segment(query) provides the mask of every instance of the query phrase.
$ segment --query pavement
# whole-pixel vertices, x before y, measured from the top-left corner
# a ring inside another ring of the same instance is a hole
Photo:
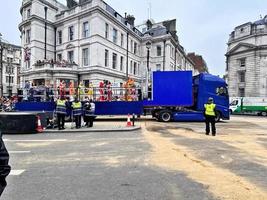
[[[99,120],[94,122],[94,126],[90,128],[87,128],[87,127],[83,125],[80,129],[76,129],[75,127],[75,123],[65,123],[65,128],[64,130],[52,129],[48,129],[44,130],[44,133],[56,133],[54,132],[61,133],[69,133],[96,132],[118,132],[131,131],[135,131],[139,129],[141,129],[140,123],[138,122],[136,122],[134,126],[127,126],[126,121],[117,121],[119,120],[113,121],[99,121]]]
[[[143,128],[133,131],[109,132],[78,132],[71,134],[63,132],[59,134],[55,131],[48,134],[4,135],[4,140],[10,155],[11,174],[7,178],[8,185],[0,200],[86,200],[90,199],[97,200],[178,200],[244,200],[267,200],[267,119],[260,117],[248,117],[234,116],[231,120],[216,124],[218,135],[214,137],[204,135],[204,123],[161,123],[151,120],[142,120],[137,123]],[[111,126],[112,124],[125,125],[125,121],[97,121],[95,126]]]

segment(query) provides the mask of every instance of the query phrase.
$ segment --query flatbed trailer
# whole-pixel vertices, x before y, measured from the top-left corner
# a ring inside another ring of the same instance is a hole
[[[230,119],[229,110],[229,98],[227,90],[227,85],[225,81],[219,77],[204,73],[197,75],[199,76],[192,77],[192,71],[171,71],[167,72],[153,72],[152,82],[151,99],[145,99],[138,101],[95,101],[95,115],[99,116],[102,115],[129,115],[127,114],[144,115],[150,112],[153,117],[162,122],[177,121],[204,121],[204,105],[207,101],[209,97],[212,97],[217,107],[216,111],[217,121],[221,119]],[[41,111],[47,113],[51,116],[55,109],[55,102],[18,102],[15,107],[16,111],[20,112],[31,111]],[[69,109],[68,114],[70,115],[71,111]]]

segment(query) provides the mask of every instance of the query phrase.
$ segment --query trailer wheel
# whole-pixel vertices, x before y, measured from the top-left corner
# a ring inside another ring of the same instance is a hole
[[[262,113],[261,111],[261,116],[267,117],[265,116],[267,116],[267,112],[263,111]]]
[[[172,113],[171,112],[166,110],[167,111],[161,111],[159,114],[159,121],[164,122],[170,122],[172,118]]]
[[[216,122],[220,122],[221,118],[221,113],[220,112],[216,112],[216,116],[215,120]]]

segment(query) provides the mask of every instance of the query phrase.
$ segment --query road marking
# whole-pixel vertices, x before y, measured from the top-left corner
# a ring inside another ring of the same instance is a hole
[[[11,170],[10,174],[8,175],[14,176],[18,176],[22,174],[22,173],[26,171],[24,170]]]
[[[52,140],[54,139],[48,140],[16,140],[4,139],[4,142],[65,142],[69,140],[65,139],[56,139]]]
[[[31,153],[31,151],[7,151],[11,154],[20,154]]]

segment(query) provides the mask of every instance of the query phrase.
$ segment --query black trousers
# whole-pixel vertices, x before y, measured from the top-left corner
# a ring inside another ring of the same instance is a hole
[[[57,119],[58,129],[63,129],[65,124],[65,114],[60,114],[59,112],[57,115]]]
[[[94,117],[90,116],[84,116],[84,121],[86,122],[86,126],[89,127],[93,127]]]
[[[76,128],[80,128],[81,126],[81,115],[78,115],[74,116],[74,117]]]
[[[216,131],[215,120],[215,116],[207,116],[206,114],[205,118],[206,130],[206,134],[209,135],[210,131],[210,125],[211,123],[212,135],[214,136],[216,135]]]

